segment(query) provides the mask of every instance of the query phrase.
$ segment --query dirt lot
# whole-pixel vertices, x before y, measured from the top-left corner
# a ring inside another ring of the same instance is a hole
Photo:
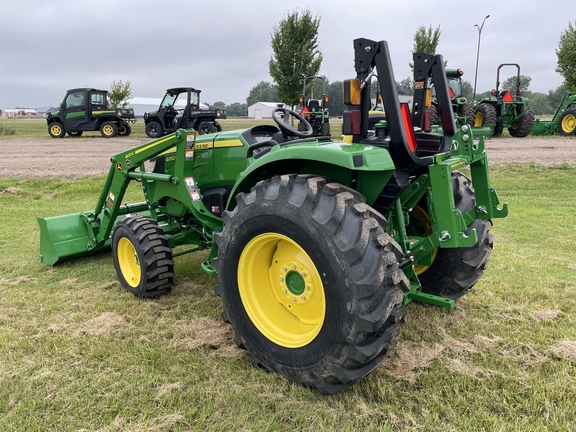
[[[47,138],[12,138],[0,139],[0,148],[4,161],[0,166],[0,178],[62,177],[74,177],[106,174],[110,166],[110,156],[148,141],[148,138],[118,138],[108,139],[97,137],[53,139]],[[527,163],[532,162],[547,165],[566,163],[576,165],[576,138],[554,137],[545,138],[539,137],[530,137],[522,139],[498,138],[487,141],[488,157],[491,164],[511,162]]]

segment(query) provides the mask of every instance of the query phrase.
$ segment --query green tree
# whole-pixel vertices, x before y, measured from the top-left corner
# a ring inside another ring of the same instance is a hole
[[[553,108],[553,111],[557,110],[556,109],[560,104],[567,90],[566,85],[567,84],[562,84],[554,90],[550,90],[548,93],[548,97],[550,106]]]
[[[223,110],[226,109],[226,105],[225,102],[219,101],[216,102],[210,105],[211,109],[219,109]]]
[[[327,81],[326,88],[326,94],[328,98],[329,115],[334,117],[341,116],[343,111],[345,107],[343,103],[343,81],[337,81],[331,82]]]
[[[319,48],[318,33],[320,18],[312,16],[310,11],[306,10],[301,14],[296,10],[285,17],[273,30],[271,42],[273,54],[269,62],[269,72],[276,84],[276,89],[280,102],[292,106],[297,105],[301,94],[304,77],[317,76],[323,57]]]
[[[414,35],[414,41],[413,48],[411,53],[424,52],[435,56],[437,47],[439,43],[440,35],[441,35],[440,26],[433,30],[431,25],[427,28],[421,24],[417,29]],[[412,70],[414,66],[412,62],[408,62],[410,67]]]
[[[402,95],[413,95],[414,93],[414,83],[413,78],[409,77],[406,78],[398,82],[396,82],[398,93]]]
[[[248,114],[248,105],[246,104],[241,104],[237,102],[234,103],[226,107],[228,117],[229,116],[247,116]]]
[[[251,89],[249,95],[246,100],[247,107],[259,102],[278,102],[279,100],[275,89],[273,85],[269,82],[261,81],[255,86]]]
[[[132,96],[131,84],[129,80],[124,83],[120,79],[118,82],[114,81],[112,83],[108,95],[109,102],[111,107],[120,107],[124,108],[128,106],[128,101]]]
[[[503,90],[505,89],[515,93],[517,82],[517,76],[515,75],[508,78],[500,84],[499,90]],[[531,81],[531,77],[520,74],[520,87],[524,92],[528,91]]]
[[[564,81],[568,90],[572,91],[576,90],[576,29],[570,21],[568,24],[568,28],[561,34],[558,48],[556,52],[558,59],[557,66],[555,70],[557,72],[564,77]]]
[[[470,103],[473,99],[473,87],[471,83],[467,81],[462,80],[462,96],[465,97]]]

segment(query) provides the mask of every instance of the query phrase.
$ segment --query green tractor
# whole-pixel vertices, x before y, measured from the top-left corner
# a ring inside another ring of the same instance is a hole
[[[304,79],[303,90],[300,100],[299,114],[309,122],[312,127],[314,136],[331,136],[328,106],[328,98],[326,95],[326,78],[319,76],[314,77],[308,77]],[[314,98],[314,87],[310,86],[311,82],[314,84],[314,80],[319,80],[323,82],[322,95],[320,99]],[[298,127],[298,131],[305,131],[307,126],[304,122],[300,121]],[[311,88],[309,96],[307,96],[307,86]]]
[[[130,123],[135,123],[136,119],[132,108],[109,107],[107,91],[90,88],[78,88],[68,90],[58,110],[49,114],[47,118],[48,134],[54,138],[62,138],[67,134],[72,137],[79,137],[86,131],[99,131],[104,138],[111,138],[117,136],[128,136],[131,132]]]
[[[528,98],[522,96],[523,92],[521,87],[520,76],[520,65],[513,63],[509,64],[502,64],[498,67],[497,72],[496,88],[491,91],[491,97],[485,98],[479,101],[476,107],[476,114],[474,126],[478,127],[487,126],[492,127],[493,132],[493,136],[501,136],[504,128],[507,127],[509,132],[512,137],[525,137],[530,134],[535,122],[535,115],[533,107],[528,102]],[[499,90],[500,81],[499,80],[500,69],[505,66],[513,66],[517,68],[516,93],[514,97],[509,90]]]
[[[459,69],[446,69],[446,75],[449,87],[449,93],[451,98],[455,119],[458,125],[462,125],[467,124],[474,127],[475,121],[475,111],[473,107],[463,95],[462,81],[461,77],[464,73]],[[432,125],[440,124],[440,120],[437,105],[438,105],[437,98],[435,94],[435,89],[432,82],[432,103],[430,107],[430,120]]]
[[[572,136],[576,134],[576,91],[567,91],[564,95],[551,120],[544,120],[536,119],[530,135],[553,135],[555,132],[565,136]]]
[[[492,220],[508,214],[489,182],[488,163],[483,138],[475,139],[467,125],[456,128],[441,55],[415,54],[415,81],[425,83],[434,76],[444,134],[421,132],[425,90],[414,95],[421,103],[413,113],[414,125],[408,106],[399,104],[387,42],[358,39],[354,41],[356,78],[344,81],[344,133],[353,136],[349,145],[326,136],[313,136],[312,124],[295,112],[279,107],[272,112],[276,125],[258,125],[247,129],[200,135],[194,130],[181,130],[113,156],[108,176],[93,210],[61,216],[40,218],[40,261],[49,265],[111,249],[113,263],[123,289],[138,297],[156,297],[170,291],[176,280],[174,260],[186,253],[205,251],[202,270],[218,277],[214,292],[223,299],[223,320],[233,327],[237,346],[248,351],[253,363],[296,383],[328,394],[350,387],[379,366],[396,343],[406,313],[404,305],[413,300],[449,308],[477,282],[485,270],[493,247]],[[375,133],[368,134],[371,76],[377,71],[387,118],[374,125]],[[136,203],[124,203],[125,192],[132,181],[141,183],[144,199]],[[290,124],[291,116],[305,124],[306,131],[299,131]],[[458,170],[469,166],[470,178]]]

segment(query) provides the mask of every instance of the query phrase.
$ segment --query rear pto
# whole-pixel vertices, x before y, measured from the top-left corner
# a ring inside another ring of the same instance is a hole
[[[58,111],[49,114],[47,118],[48,132],[52,138],[62,138],[67,132],[70,137],[80,137],[84,131],[99,131],[104,138],[111,138],[117,136],[128,136],[131,132],[130,123],[136,122],[133,109],[108,107],[107,91],[88,88],[80,88],[67,91],[66,95]]]
[[[329,137],[312,137],[312,126],[306,121],[306,131],[298,131],[290,125],[289,117],[302,118],[294,112],[278,108],[273,115],[278,126],[260,125],[244,130],[199,135],[193,130],[181,130],[114,156],[108,176],[94,210],[69,215],[38,219],[41,231],[39,261],[50,264],[110,249],[120,282],[126,290],[139,297],[154,297],[170,291],[174,280],[174,257],[198,250],[209,251],[201,268],[219,277],[214,291],[223,301],[223,319],[234,328],[236,345],[249,351],[253,362],[300,385],[317,388],[322,393],[334,393],[355,384],[378,366],[396,342],[405,313],[404,305],[412,300],[449,307],[480,279],[492,250],[491,219],[507,215],[507,205],[500,206],[496,192],[490,185],[484,140],[473,138],[467,125],[456,128],[442,60],[440,55],[415,54],[415,81],[423,85],[416,92],[412,119],[407,105],[400,105],[386,41],[354,40],[356,78],[345,81],[344,133],[353,137],[351,144],[336,142]],[[434,77],[444,134],[421,132],[430,89],[424,84]],[[371,78],[377,71],[387,119],[376,123],[373,135],[368,133]],[[134,204],[122,204],[128,183],[141,180],[145,201]],[[471,180],[456,170],[470,166]],[[147,171],[144,163],[151,160],[153,167]],[[188,245],[184,252],[174,247]]]

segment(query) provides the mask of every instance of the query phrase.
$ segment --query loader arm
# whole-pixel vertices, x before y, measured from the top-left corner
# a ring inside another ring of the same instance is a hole
[[[51,265],[58,262],[102,251],[109,247],[111,233],[116,223],[131,213],[152,214],[156,211],[147,193],[145,202],[127,205],[122,205],[124,196],[131,180],[151,181],[165,184],[174,189],[174,195],[178,196],[184,207],[189,211],[210,230],[221,226],[221,220],[209,213],[201,202],[192,199],[185,174],[185,166],[188,161],[187,152],[193,150],[196,134],[193,130],[179,130],[174,133],[161,138],[112,156],[110,168],[94,210],[49,218],[38,218],[41,234],[39,261]],[[168,151],[172,152],[176,152],[174,173],[172,175],[145,171],[144,163]]]

